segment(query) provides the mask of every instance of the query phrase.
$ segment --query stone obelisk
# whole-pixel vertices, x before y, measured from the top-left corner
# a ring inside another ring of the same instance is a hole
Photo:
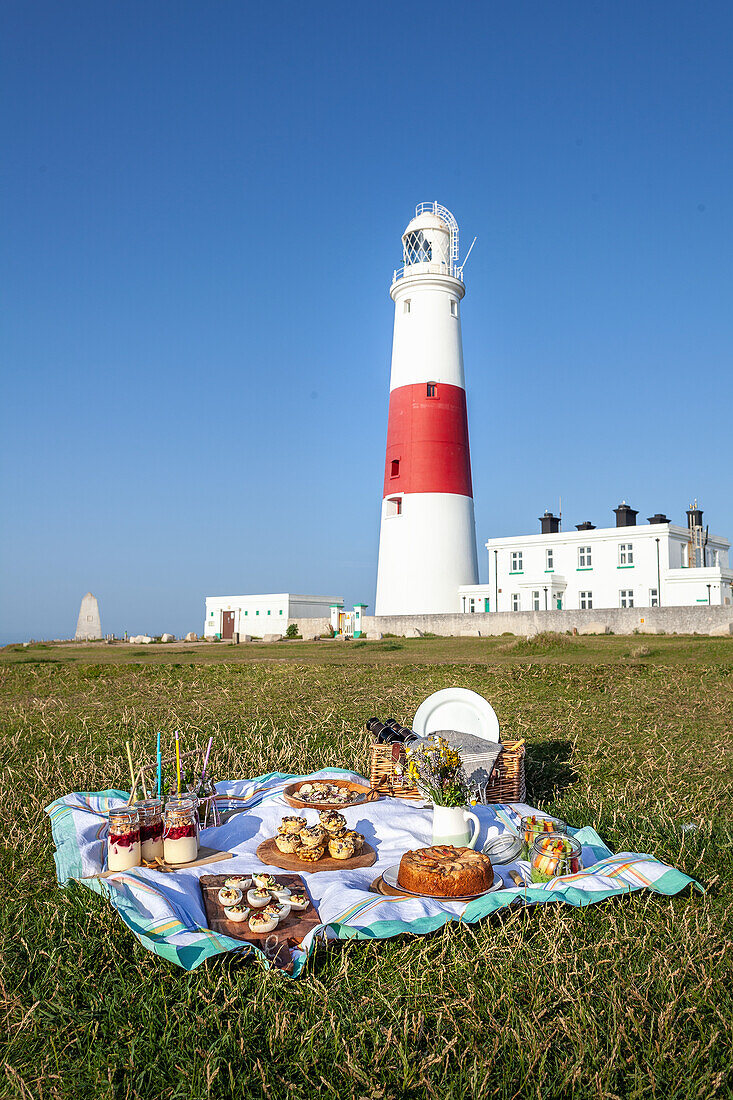
[[[92,640],[102,640],[102,635],[99,608],[97,598],[89,591],[82,599],[76,628],[75,639],[79,641]]]

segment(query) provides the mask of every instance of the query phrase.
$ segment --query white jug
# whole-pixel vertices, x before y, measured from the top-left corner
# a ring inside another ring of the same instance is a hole
[[[432,841],[433,845],[444,844],[459,847],[467,847],[474,848],[479,835],[480,825],[479,818],[465,807],[453,807],[434,805],[433,810],[433,830]],[[469,827],[469,821],[473,823],[473,831]]]

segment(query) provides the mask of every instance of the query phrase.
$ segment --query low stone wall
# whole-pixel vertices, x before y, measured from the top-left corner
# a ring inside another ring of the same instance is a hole
[[[676,607],[546,611],[420,615],[414,616],[364,616],[363,628],[368,636],[389,633],[405,637],[416,631],[444,636],[487,636],[507,633],[523,636],[530,636],[545,631],[567,632],[576,629],[579,634],[614,634],[650,633],[724,635],[733,634],[733,607],[687,606]]]
[[[313,618],[308,618],[302,617],[288,620],[288,625],[295,624],[298,629],[298,633],[305,639],[311,639],[315,637],[326,635],[330,633],[330,619],[325,617]]]

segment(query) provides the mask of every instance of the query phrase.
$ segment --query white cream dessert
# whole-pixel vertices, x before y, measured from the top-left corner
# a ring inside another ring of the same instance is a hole
[[[172,809],[166,808],[165,823],[163,840],[164,844],[164,858],[167,863],[177,865],[189,863],[197,859],[198,853],[198,841],[193,809]]]
[[[107,845],[107,870],[116,872],[125,871],[141,864],[141,849],[139,819],[137,810],[120,809],[109,812],[109,831]]]
[[[163,835],[162,801],[156,798],[140,800],[134,805],[138,812],[140,823],[141,854],[142,860],[153,864],[159,859],[163,859],[164,854]]]
[[[236,905],[234,906],[226,907],[224,911],[226,918],[234,922],[242,922],[248,918],[251,911],[249,907],[242,905]]]
[[[247,891],[246,900],[248,905],[255,909],[261,909],[268,905],[272,900],[272,895],[268,889],[263,889],[258,888]]]
[[[243,894],[240,889],[223,886],[218,893],[218,900],[220,904],[226,907],[232,907],[239,904],[242,900]]]

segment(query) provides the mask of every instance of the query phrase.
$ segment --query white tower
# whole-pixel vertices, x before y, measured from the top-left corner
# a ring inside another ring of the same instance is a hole
[[[395,307],[388,429],[375,614],[388,615],[454,612],[459,610],[458,587],[478,583],[478,574],[459,305],[465,293],[459,257],[458,226],[451,212],[436,203],[421,203],[402,237],[404,266],[395,273],[390,293]]]

